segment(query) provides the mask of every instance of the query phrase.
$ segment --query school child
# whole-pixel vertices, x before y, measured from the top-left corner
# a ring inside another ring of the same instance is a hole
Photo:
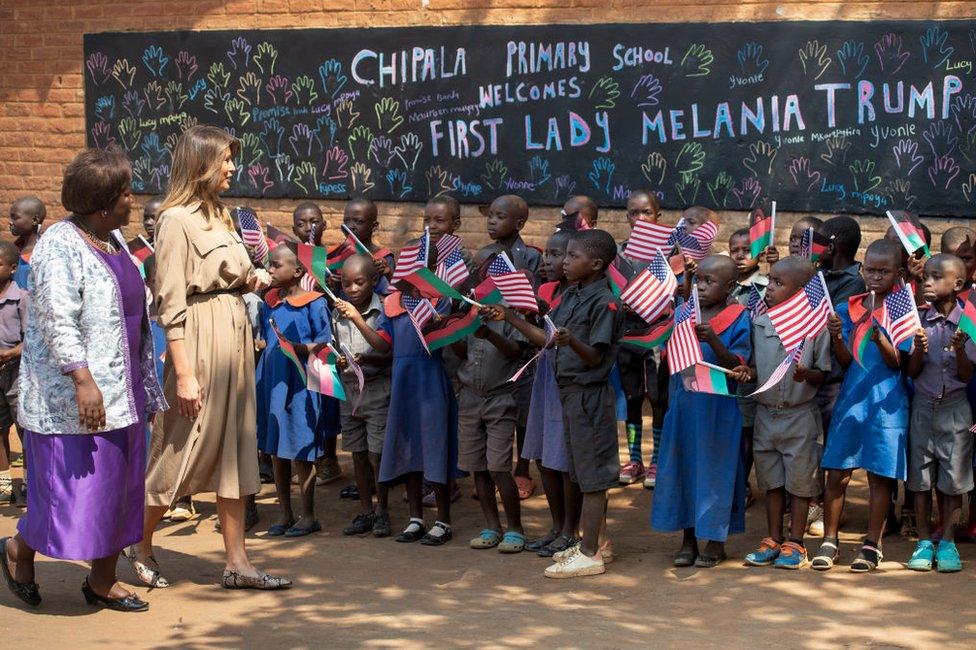
[[[847,487],[854,469],[862,468],[867,471],[869,487],[869,516],[867,533],[860,551],[849,567],[852,572],[868,572],[876,569],[882,558],[880,542],[892,498],[893,480],[905,480],[907,473],[906,453],[908,426],[908,397],[898,352],[877,325],[880,320],[883,301],[901,280],[902,246],[889,240],[881,239],[869,244],[862,271],[866,286],[872,293],[851,297],[847,303],[839,303],[828,321],[834,357],[845,372],[825,443],[821,466],[826,470],[823,542],[812,563],[814,570],[829,570],[838,556],[838,533]],[[851,351],[861,351],[861,363],[855,361]]]
[[[954,540],[957,520],[961,513],[962,495],[973,489],[973,437],[969,429],[973,414],[966,396],[966,385],[973,375],[973,364],[976,359],[976,346],[957,325],[962,311],[957,299],[966,278],[966,267],[959,257],[943,253],[931,257],[925,264],[921,292],[929,305],[920,309],[922,330],[917,333],[906,371],[913,381],[914,393],[909,431],[909,456],[907,489],[914,492],[919,540],[906,567],[919,571],[931,570],[934,562],[939,572],[956,572],[963,568]],[[931,539],[930,494],[935,487],[943,505],[943,533],[937,549]]]
[[[668,412],[665,417],[658,478],[651,516],[651,527],[662,532],[683,531],[682,545],[674,557],[674,566],[711,568],[726,559],[725,544],[728,535],[744,532],[745,478],[741,452],[741,416],[735,397],[687,391],[680,378],[672,378]],[[731,369],[744,364],[751,355],[751,324],[746,308],[729,298],[738,273],[734,262],[728,256],[712,255],[702,260],[695,271],[702,322],[697,324],[695,329],[704,361]],[[699,540],[707,540],[704,549],[699,549]]]
[[[390,400],[390,354],[375,351],[363,335],[363,330],[374,331],[382,314],[382,300],[374,291],[378,273],[372,259],[363,255],[355,255],[346,259],[342,267],[341,281],[344,293],[349,301],[337,300],[334,332],[336,341],[355,357],[351,360],[360,366],[365,382],[360,396],[356,376],[344,354],[339,359],[341,378],[347,397],[340,405],[341,427],[344,450],[352,453],[357,491],[362,510],[342,532],[346,535],[372,534],[377,538],[391,535],[388,507],[388,485],[377,483]],[[375,507],[373,501],[374,491],[377,497]]]
[[[292,232],[299,242],[321,246],[322,236],[326,227],[326,222],[318,205],[307,201],[298,204],[292,214]]]
[[[911,282],[914,290],[921,282],[923,277],[925,260],[924,252],[920,249],[910,256],[903,246],[902,255],[905,280]],[[923,237],[926,247],[931,248],[931,230],[923,223],[919,222]],[[901,241],[893,226],[889,226],[885,233],[885,238],[900,244]],[[919,292],[916,291],[916,297],[921,303],[921,298],[917,297]]]
[[[562,223],[557,226],[558,229],[581,230],[596,228],[598,221],[598,206],[592,198],[584,195],[577,195],[569,198],[564,204],[561,210]]]
[[[687,255],[682,254],[679,248],[676,248],[675,253],[670,260],[672,268],[676,275],[681,294],[686,300],[690,297],[692,285],[697,267],[697,263]],[[710,222],[717,226],[721,225],[720,215],[715,211],[702,206],[692,206],[687,208],[682,212],[681,223],[687,232],[691,233],[706,222]]]
[[[569,452],[569,474],[583,494],[580,522],[582,533],[581,543],[553,556],[556,561],[544,571],[549,578],[569,578],[603,573],[612,553],[609,542],[600,545],[601,532],[605,531],[608,489],[618,484],[618,455],[613,393],[608,380],[617,352],[623,321],[622,307],[610,288],[605,272],[616,256],[616,245],[610,234],[600,230],[574,232],[568,242],[563,267],[569,285],[551,316],[557,328],[555,335],[555,371],[563,414],[564,434]],[[510,309],[489,307],[482,310],[501,315],[537,347],[542,347],[547,339],[544,330],[530,324]]]
[[[343,224],[374,254],[384,249],[372,240],[379,226],[377,208],[374,202],[366,198],[355,198],[346,203],[343,214]],[[382,280],[376,289],[382,294],[386,289],[386,280],[393,274],[394,256],[392,252],[388,252],[379,259],[373,259]]]
[[[28,290],[29,264],[32,251],[40,236],[41,226],[46,218],[46,209],[42,201],[34,196],[27,196],[16,199],[11,205],[9,215],[9,228],[19,252],[20,258],[13,277],[14,282],[24,290]]]
[[[294,251],[287,245],[279,245],[272,252],[269,266],[272,282],[261,310],[262,338],[268,343],[257,366],[258,448],[273,457],[275,485],[281,513],[276,523],[268,528],[267,536],[299,537],[320,531],[321,526],[314,514],[314,461],[322,455],[324,436],[336,436],[337,430],[326,431],[323,422],[327,420],[322,396],[309,390],[295,366],[281,346],[274,330],[275,324],[285,339],[291,342],[296,355],[303,362],[316,345],[332,341],[329,308],[321,294],[304,291],[299,284],[304,272]],[[301,500],[299,517],[295,519],[291,498],[291,482],[293,474],[298,477]]]
[[[443,195],[429,200],[424,208],[423,219],[423,226],[429,230],[431,242],[435,244],[445,235],[452,235],[460,226],[460,204],[456,199],[448,195]],[[442,356],[445,367],[457,393],[460,388],[457,379],[457,371],[461,361],[454,353],[449,345],[442,349]],[[476,276],[476,269],[470,254],[462,247],[460,252],[469,272],[469,284],[473,287]],[[433,507],[433,492],[425,490],[425,507]],[[437,266],[440,271],[443,260],[438,259]]]
[[[789,238],[789,255],[794,256],[800,256],[802,252],[801,249],[802,238],[807,230],[812,229],[816,232],[820,232],[823,226],[823,220],[813,216],[806,216],[796,220],[792,226]]]
[[[28,293],[13,280],[19,261],[19,250],[15,244],[0,240],[0,502],[18,503],[22,495],[14,487],[10,472],[11,448],[9,442],[9,431],[17,422],[18,388],[18,375],[23,337],[26,326],[30,299]],[[23,443],[23,433],[18,425],[17,432]]]
[[[758,485],[766,494],[767,536],[745,559],[746,564],[753,566],[772,566],[785,569],[799,569],[807,564],[807,553],[803,541],[811,498],[818,496],[821,490],[818,474],[822,423],[815,399],[817,389],[830,367],[830,336],[825,330],[805,343],[802,355],[791,374],[770,389],[757,395],[753,449]],[[764,384],[788,356],[768,316],[764,314],[754,320],[752,334],[754,364],[745,374],[737,367],[738,380]],[[814,275],[814,268],[805,257],[789,256],[771,267],[765,301],[768,307],[775,307],[799,292]],[[784,541],[783,520],[787,498],[791,501],[791,523],[788,537]]]

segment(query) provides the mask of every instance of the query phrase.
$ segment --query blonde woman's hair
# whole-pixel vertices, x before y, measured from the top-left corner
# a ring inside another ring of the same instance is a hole
[[[160,207],[160,213],[173,206],[181,206],[196,202],[200,202],[200,210],[210,223],[219,221],[232,232],[234,228],[228,212],[218,196],[221,182],[221,171],[227,149],[230,149],[232,157],[236,157],[240,149],[239,141],[220,128],[204,125],[197,125],[186,130],[178,140],[173,152],[168,191]]]

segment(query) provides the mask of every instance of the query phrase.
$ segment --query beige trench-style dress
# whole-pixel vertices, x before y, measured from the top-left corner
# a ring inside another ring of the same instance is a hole
[[[210,223],[195,204],[167,209],[157,223],[155,249],[157,268],[155,287],[159,323],[165,330],[167,341],[182,340],[203,392],[202,409],[194,421],[181,416],[177,407],[176,373],[168,355],[164,367],[164,393],[172,408],[158,416],[153,424],[146,484],[147,506],[168,506],[181,496],[212,492],[223,498],[239,498],[260,491],[256,437],[255,372],[252,334],[242,297],[254,268],[239,236],[218,222]]]

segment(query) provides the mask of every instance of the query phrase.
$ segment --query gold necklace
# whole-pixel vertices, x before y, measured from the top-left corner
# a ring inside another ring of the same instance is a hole
[[[117,252],[114,245],[111,242],[111,240],[102,240],[92,233],[89,228],[76,217],[75,217],[74,221],[88,241],[94,246],[100,250],[108,254],[113,255]]]

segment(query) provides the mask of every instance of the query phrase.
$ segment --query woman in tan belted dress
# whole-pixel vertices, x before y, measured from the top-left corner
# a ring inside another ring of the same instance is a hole
[[[167,350],[164,371],[164,392],[170,404],[175,406],[154,421],[146,483],[146,515],[143,542],[130,550],[129,557],[140,580],[154,587],[168,586],[152,553],[152,536],[165,511],[177,498],[203,492],[215,492],[226,557],[222,585],[227,588],[280,589],[292,583],[260,572],[249,562],[244,543],[244,497],[260,491],[256,439],[255,373],[252,336],[242,295],[267,285],[267,274],[254,268],[218,194],[228,189],[240,143],[222,130],[208,125],[189,128],[175,146],[168,194],[164,200],[156,230],[156,295],[159,322],[166,332]]]

